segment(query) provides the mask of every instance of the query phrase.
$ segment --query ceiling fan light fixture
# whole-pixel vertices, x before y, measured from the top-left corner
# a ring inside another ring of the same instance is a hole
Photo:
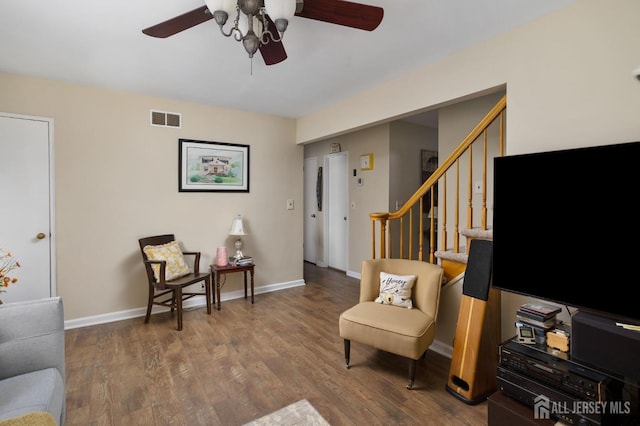
[[[287,30],[289,21],[294,16],[364,30],[371,31],[378,27],[383,18],[384,10],[380,7],[343,0],[203,0],[205,5],[146,28],[141,31],[146,35],[158,38],[165,38],[210,20],[214,20],[219,27],[221,34],[226,37],[231,37],[238,42],[243,41],[251,29],[258,40],[257,47],[261,54],[266,65],[273,65],[281,62],[287,58],[282,42],[283,33]],[[249,18],[256,18],[259,24],[246,24],[246,30],[240,30],[240,22]],[[250,55],[255,54],[254,43],[248,41],[253,37],[247,37]]]
[[[238,0],[238,6],[242,12],[247,15],[257,15],[261,8],[262,4],[262,0]]]
[[[231,16],[235,13],[237,6],[237,0],[205,0],[205,3],[210,12],[214,15],[216,11],[223,11],[227,13],[227,16]]]
[[[237,7],[237,0],[204,0],[207,8],[220,28],[221,32],[226,35],[224,32],[222,27],[226,24],[229,16],[235,14]]]
[[[276,28],[281,35],[285,32],[288,26],[288,20],[283,18],[278,18],[280,19],[275,19],[274,21]]]
[[[222,10],[217,10],[213,12],[213,17],[216,22],[220,27],[224,26],[227,21],[229,16],[227,12]]]
[[[296,9],[296,0],[264,0],[265,9],[270,18],[274,21],[278,30],[281,34],[285,31],[288,25],[288,21],[295,15]]]
[[[243,45],[249,56],[251,59],[257,51],[260,45],[260,41],[256,35],[253,30],[249,30],[247,34],[243,37],[242,41]]]
[[[265,9],[272,19],[278,19],[282,18],[287,19],[291,19],[294,15],[296,11],[296,0],[264,0]]]
[[[261,21],[255,16],[251,15],[247,15],[241,14],[238,18],[237,24],[235,28],[236,32],[235,39],[239,41],[244,39],[249,33],[251,31],[259,38],[256,34],[262,34],[263,31]]]

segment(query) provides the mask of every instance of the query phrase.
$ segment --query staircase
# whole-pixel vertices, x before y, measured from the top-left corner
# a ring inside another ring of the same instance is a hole
[[[493,234],[487,223],[488,219],[487,197],[488,193],[487,176],[494,157],[504,155],[506,94],[496,104],[398,211],[371,213],[372,229],[372,258],[393,258],[416,259],[439,264],[444,268],[445,283],[454,281],[464,273],[468,256],[468,248],[472,239],[492,239]],[[434,214],[425,218],[422,212],[435,210],[438,205],[438,230]]]

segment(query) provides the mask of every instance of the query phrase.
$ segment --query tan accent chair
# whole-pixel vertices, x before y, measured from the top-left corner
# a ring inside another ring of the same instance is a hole
[[[362,265],[359,303],[342,313],[339,318],[339,332],[344,341],[346,367],[350,369],[350,342],[354,341],[410,359],[408,389],[413,389],[417,360],[422,357],[435,338],[437,316],[443,275],[443,270],[440,266],[417,260],[395,259],[373,259],[363,261]],[[380,272],[402,275],[416,275],[417,279],[412,290],[413,309],[381,304],[374,302],[380,291]]]

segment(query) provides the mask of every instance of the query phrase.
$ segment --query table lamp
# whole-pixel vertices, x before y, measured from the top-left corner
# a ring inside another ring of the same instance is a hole
[[[242,215],[238,215],[233,219],[229,235],[241,237],[242,236],[247,235],[243,228]],[[236,253],[234,258],[237,260],[243,258],[243,254],[241,250],[242,248],[242,242],[240,237],[235,243]]]

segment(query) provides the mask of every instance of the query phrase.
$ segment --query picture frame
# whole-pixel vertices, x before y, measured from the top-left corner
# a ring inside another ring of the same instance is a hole
[[[366,154],[362,154],[360,157],[360,169],[363,170],[373,170],[374,166],[374,157],[373,153],[368,153]]]
[[[250,145],[183,139],[179,139],[179,192],[249,192]]]

